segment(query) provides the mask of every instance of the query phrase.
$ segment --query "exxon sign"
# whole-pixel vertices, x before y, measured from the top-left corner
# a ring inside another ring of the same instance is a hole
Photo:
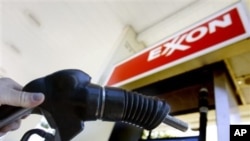
[[[176,34],[169,38],[165,39],[156,45],[150,47],[136,55],[116,65],[107,81],[106,85],[113,86],[120,86],[122,85],[152,74],[168,68],[203,55],[208,53],[219,49],[228,45],[244,39],[250,36],[249,21],[246,12],[241,3],[235,5],[222,11],[199,23],[187,29]]]

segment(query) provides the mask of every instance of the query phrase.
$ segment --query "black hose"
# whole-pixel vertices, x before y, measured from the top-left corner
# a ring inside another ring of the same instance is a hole
[[[44,131],[45,130],[37,129],[32,129],[28,131],[23,135],[23,138],[22,136],[21,141],[28,141],[28,139],[29,139],[31,135],[36,134],[40,136],[41,137],[45,138],[45,141],[53,141],[54,140],[54,136],[53,135],[49,133]]]

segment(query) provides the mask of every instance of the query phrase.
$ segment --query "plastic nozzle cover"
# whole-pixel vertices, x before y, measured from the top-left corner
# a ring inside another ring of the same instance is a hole
[[[101,112],[104,112],[103,117],[99,117],[103,120],[114,121],[122,121],[136,125],[148,130],[151,130],[157,127],[162,122],[175,128],[182,131],[186,131],[188,128],[188,124],[180,120],[169,115],[170,109],[169,105],[163,100],[159,99],[160,98],[146,96],[139,93],[133,92],[129,92],[121,89],[115,88],[107,88],[106,86],[105,91],[105,101],[104,108],[100,108],[105,110]]]
[[[134,92],[129,92],[121,89],[115,88],[107,88],[106,86],[105,91],[106,91],[105,102],[104,106],[103,117],[101,117],[102,120],[109,121],[121,121],[135,125],[143,128],[149,130],[153,129],[159,125],[163,120],[168,113],[169,113],[170,109],[169,105],[166,102],[155,97],[148,97],[138,93]]]

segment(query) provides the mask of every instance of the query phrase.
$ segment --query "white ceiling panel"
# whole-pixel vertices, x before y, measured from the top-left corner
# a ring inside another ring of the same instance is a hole
[[[107,4],[121,22],[124,24],[130,23],[138,33],[139,33],[153,26],[159,22],[167,18],[172,15],[176,12],[186,7],[191,4],[195,1],[198,1],[196,0],[173,0],[175,1],[169,0],[153,0],[155,1],[149,0],[142,0],[116,1],[112,0],[108,2],[107,3]]]
[[[59,69],[70,68],[77,68],[85,70],[97,79],[100,72],[100,67],[103,67],[105,58],[108,58],[110,50],[114,49],[114,45],[119,36],[126,25],[131,25],[135,30],[139,32],[144,30],[172,14],[179,9],[187,6],[195,0],[179,0],[173,1],[155,0],[93,0],[42,0],[2,0],[2,9],[3,20],[2,24],[3,30],[3,36],[2,41],[7,47],[10,45],[18,49],[23,61],[24,70],[28,76],[26,81],[31,79],[40,75],[46,74]],[[37,66],[32,68],[29,66]]]
[[[91,3],[82,4],[76,3],[71,4],[63,2],[45,2],[41,3],[29,2],[12,2],[4,3],[3,8],[3,20],[2,24],[3,30],[3,42],[9,44],[13,45],[19,50],[25,65],[32,66],[37,66],[32,69],[27,70],[28,74],[38,73],[39,75],[48,73],[60,69],[73,67],[85,70],[93,75],[98,72],[98,67],[102,65],[99,59],[104,60],[108,54],[107,52],[112,48],[116,39],[122,31],[123,27],[119,22],[105,6],[101,6],[97,4]],[[48,71],[42,71],[44,67]],[[35,70],[35,68],[40,68],[40,70]],[[103,23],[100,21],[109,21]],[[95,11],[99,8],[99,12]],[[100,11],[103,15],[99,14]],[[97,55],[100,58],[96,58]]]

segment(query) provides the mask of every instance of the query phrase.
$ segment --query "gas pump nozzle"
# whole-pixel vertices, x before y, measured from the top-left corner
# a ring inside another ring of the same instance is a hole
[[[28,113],[37,113],[45,116],[50,126],[56,130],[55,141],[67,141],[71,139],[83,130],[84,121],[88,121],[100,119],[104,121],[121,121],[135,125],[143,128],[149,130],[153,129],[158,126],[161,122],[165,123],[182,131],[186,131],[189,125],[169,115],[170,108],[168,104],[162,100],[154,97],[150,97],[134,92],[129,92],[122,89],[110,87],[103,87],[90,83],[91,79],[89,75],[79,70],[69,69],[71,70],[62,70],[32,81],[25,86],[23,90],[30,92],[41,92],[45,94],[45,101],[39,106],[33,109],[26,109],[8,106],[5,105],[0,107],[1,114],[5,113],[5,117],[0,117],[0,127],[1,127]]]

